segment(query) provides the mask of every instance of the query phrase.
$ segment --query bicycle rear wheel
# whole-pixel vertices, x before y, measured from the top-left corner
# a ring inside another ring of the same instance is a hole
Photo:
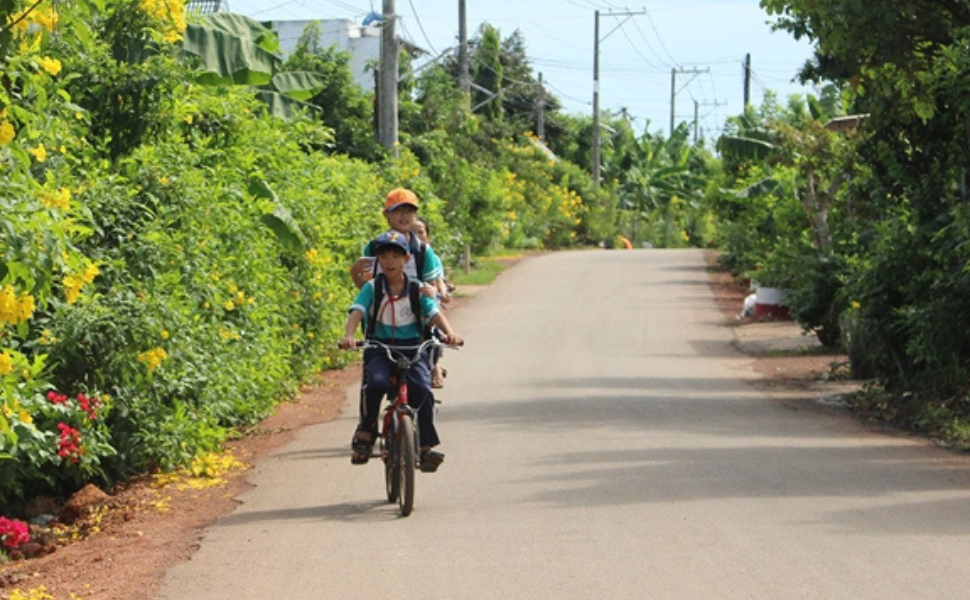
[[[401,515],[406,517],[412,512],[414,500],[415,485],[416,456],[414,422],[411,416],[406,414],[400,416],[395,432],[395,445],[398,453],[397,468],[399,474],[398,478],[400,485],[398,499]]]

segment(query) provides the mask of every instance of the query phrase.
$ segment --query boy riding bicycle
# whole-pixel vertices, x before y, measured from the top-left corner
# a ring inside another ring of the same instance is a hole
[[[442,332],[444,343],[459,346],[463,341],[453,330],[433,299],[419,294],[411,287],[420,285],[405,274],[405,267],[410,257],[408,239],[398,231],[389,231],[377,237],[372,244],[382,275],[365,283],[350,309],[346,323],[344,337],[339,344],[344,350],[356,347],[355,333],[361,322],[365,324],[365,337],[396,346],[417,346],[424,340],[426,325],[433,325]],[[352,464],[364,464],[369,460],[377,434],[377,425],[381,401],[392,387],[391,377],[395,366],[384,351],[369,348],[364,354],[364,374],[360,408],[360,420],[352,440]],[[440,443],[434,424],[434,402],[431,387],[430,361],[417,361],[408,373],[409,403],[417,408],[422,470],[434,471],[444,458],[444,454],[430,449]]]

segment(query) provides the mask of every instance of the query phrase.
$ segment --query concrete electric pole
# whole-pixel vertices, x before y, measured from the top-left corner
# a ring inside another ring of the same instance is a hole
[[[459,71],[459,90],[463,93],[470,104],[471,81],[467,37],[467,23],[466,0],[459,0],[459,49],[458,53]]]
[[[676,76],[678,73],[685,74],[697,74],[709,72],[709,68],[701,69],[692,68],[690,69],[682,69],[672,68],[671,73],[670,124],[670,134],[672,137],[675,127],[675,100],[677,92],[676,87]]]
[[[398,42],[396,36],[396,12],[394,0],[383,0],[383,12],[379,74],[378,129],[378,141],[383,146],[395,154],[398,140],[398,98],[397,94],[398,68]]]
[[[599,48],[600,42],[604,40],[632,16],[646,14],[646,11],[626,12],[611,12],[603,13],[607,16],[625,16],[625,19],[601,39],[600,34],[600,10],[595,11],[594,34],[593,101],[592,163],[592,173],[594,184],[598,186],[601,180],[601,132],[599,103],[600,85],[599,64],[600,52]]]

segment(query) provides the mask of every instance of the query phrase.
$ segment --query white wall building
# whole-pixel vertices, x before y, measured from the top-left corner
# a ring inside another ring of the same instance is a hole
[[[317,23],[321,33],[319,43],[324,48],[335,46],[338,51],[348,52],[351,56],[348,66],[357,85],[366,91],[373,91],[375,82],[374,70],[380,57],[381,31],[380,26],[360,26],[349,20],[328,19],[313,21],[276,21],[271,23],[271,27],[279,35],[281,52],[286,56],[293,52],[307,25]]]

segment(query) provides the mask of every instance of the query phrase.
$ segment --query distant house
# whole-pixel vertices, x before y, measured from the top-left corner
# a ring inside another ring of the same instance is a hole
[[[348,52],[351,57],[348,65],[357,85],[365,91],[374,91],[374,69],[380,58],[381,32],[379,20],[369,18],[364,22],[374,24],[358,25],[351,20],[335,19],[274,21],[268,24],[278,34],[283,55],[287,56],[295,50],[299,40],[307,26],[313,23],[317,23],[321,32],[319,42],[323,48],[334,47],[339,51]],[[407,51],[416,54],[426,53],[422,50],[402,40],[398,40]]]
[[[229,12],[228,0],[188,0],[185,7],[187,12],[198,12],[202,14],[210,14],[222,12]]]
[[[860,125],[861,121],[869,117],[867,113],[833,118],[824,125],[826,129],[839,133],[846,133],[854,130]]]

